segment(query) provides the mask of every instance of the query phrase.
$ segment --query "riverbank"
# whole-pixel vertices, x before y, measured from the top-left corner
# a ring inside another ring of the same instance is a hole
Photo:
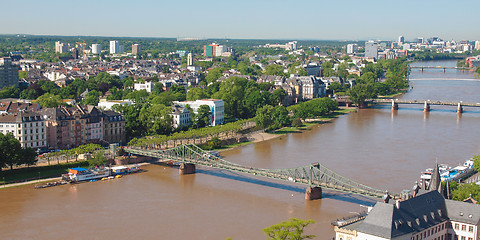
[[[309,130],[313,126],[330,122],[335,119],[342,115],[347,114],[351,112],[356,111],[356,108],[350,107],[349,108],[345,107],[341,107],[340,109],[330,114],[320,117],[311,119],[307,119],[303,122],[303,126],[299,127],[284,127],[271,132],[267,132],[259,131],[252,133],[246,136],[249,141],[247,142],[242,142],[226,146],[221,149],[214,149],[220,152],[226,151],[242,146],[270,140],[286,135],[290,133],[301,133],[302,131]]]
[[[2,189],[16,187],[28,185],[32,185],[34,184],[51,182],[60,181],[61,179],[61,177],[51,177],[49,178],[44,178],[32,180],[27,180],[20,182],[5,184],[0,185],[0,190]],[[143,162],[143,163],[134,164],[140,166],[148,165],[151,163],[147,162]],[[134,166],[131,164],[129,165],[125,165],[128,166]]]
[[[356,108],[350,108],[343,107],[330,114],[326,115],[322,117],[311,119],[305,119],[303,126],[299,127],[284,127],[280,129],[270,132],[257,131],[246,135],[247,141],[224,146],[219,149],[213,149],[216,151],[222,152],[246,145],[267,141],[280,137],[290,133],[300,133],[307,130],[310,130],[313,126],[330,122],[335,119],[342,115],[347,114],[351,112],[356,111]],[[0,189],[40,183],[56,181],[60,180],[60,177],[56,177],[31,179],[31,174],[37,174],[40,172],[36,170],[32,170],[28,178],[24,180],[20,178],[16,179],[18,181],[14,183],[5,184],[1,185]],[[57,168],[55,173],[61,172],[64,173],[69,166],[63,166],[64,164],[58,165],[52,165],[48,167],[53,168]],[[139,163],[140,166],[151,164],[148,162]],[[69,164],[83,165],[78,162]]]

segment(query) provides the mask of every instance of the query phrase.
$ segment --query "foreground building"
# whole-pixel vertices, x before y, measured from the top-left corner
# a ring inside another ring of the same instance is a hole
[[[441,183],[437,168],[431,178],[432,185],[427,187],[427,192],[414,197],[404,201],[397,200],[393,203],[378,202],[367,214],[350,219],[338,221],[335,227],[335,240],[365,240],[369,239],[378,240],[396,239],[415,240],[475,240],[479,239],[480,229],[480,206],[476,204],[445,199],[441,193]],[[422,192],[422,189],[416,188],[416,190]]]

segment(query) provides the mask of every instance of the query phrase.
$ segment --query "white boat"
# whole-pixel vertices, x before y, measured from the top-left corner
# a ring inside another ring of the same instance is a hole
[[[421,177],[420,175],[421,180],[425,182],[430,180],[433,172],[433,169],[431,168],[427,168],[425,171],[421,172]]]
[[[447,181],[458,180],[455,178],[457,178],[463,173],[469,170],[473,169],[473,161],[471,158],[463,163],[463,165],[455,166],[457,167],[452,168],[445,164],[438,164],[440,176],[442,181]],[[433,174],[433,169],[429,168],[422,172],[420,177],[422,181],[427,183],[431,180],[432,172]]]
[[[108,169],[103,168],[93,169],[89,169],[79,167],[75,168],[70,168],[68,174],[63,177],[66,177],[68,181],[73,182],[87,181],[100,179],[106,177],[110,176],[110,170]]]

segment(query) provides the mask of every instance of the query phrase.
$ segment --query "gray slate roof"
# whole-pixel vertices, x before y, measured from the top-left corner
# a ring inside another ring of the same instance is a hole
[[[480,205],[470,203],[451,200],[445,200],[445,203],[447,207],[447,210],[448,216],[451,220],[456,221],[463,222],[471,224],[478,224],[480,221]]]
[[[372,209],[365,219],[356,226],[356,231],[389,239],[391,239],[408,234],[418,233],[428,228],[432,227],[448,220],[471,224],[479,224],[480,220],[480,205],[463,202],[444,199],[438,191],[434,190],[420,195],[414,198],[394,204],[390,204],[379,202]]]
[[[376,204],[372,210],[365,219],[359,226],[357,231],[381,237],[390,239],[407,234],[419,232],[445,221],[448,220],[444,197],[437,191],[432,191],[425,194],[420,195],[414,198],[404,201],[398,203],[398,207],[394,204],[388,204],[380,202]]]

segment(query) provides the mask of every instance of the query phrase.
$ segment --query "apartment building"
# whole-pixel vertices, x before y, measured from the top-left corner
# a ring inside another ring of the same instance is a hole
[[[16,112],[18,113],[0,115],[0,133],[7,134],[11,133],[18,140],[23,148],[43,148],[47,146],[46,129],[46,124],[45,120],[41,114],[33,112]]]

